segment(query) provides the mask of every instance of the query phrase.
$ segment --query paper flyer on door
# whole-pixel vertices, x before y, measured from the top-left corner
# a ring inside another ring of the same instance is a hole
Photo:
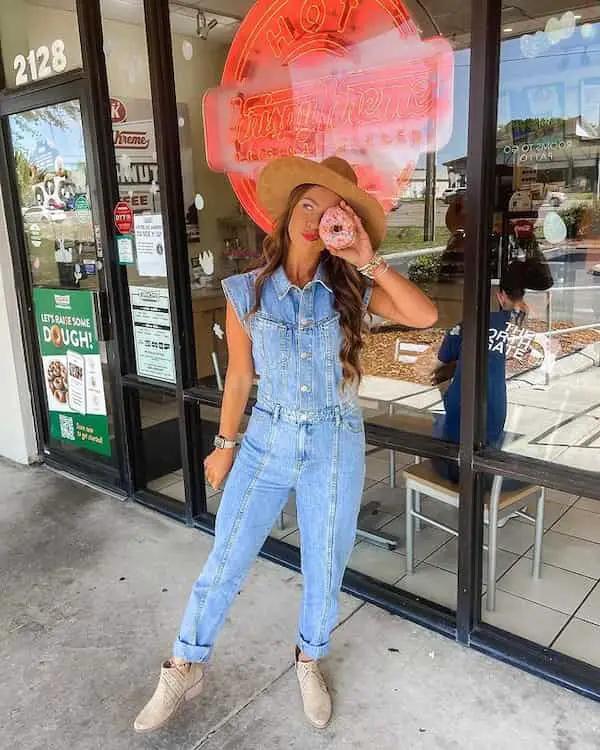
[[[92,292],[35,288],[34,293],[35,314],[49,414],[50,437],[107,456],[111,456],[111,450],[100,352]]]

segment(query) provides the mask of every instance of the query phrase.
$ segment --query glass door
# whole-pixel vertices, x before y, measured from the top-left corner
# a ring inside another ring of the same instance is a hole
[[[108,348],[110,338],[103,269],[103,254],[93,198],[98,193],[92,187],[80,99],[73,99],[12,114],[8,118],[19,204],[20,224],[31,285],[31,314],[27,324],[34,327],[32,339],[37,342],[34,387],[39,388],[45,407],[41,425],[45,452],[64,461],[107,468],[116,467],[118,454],[115,437]]]

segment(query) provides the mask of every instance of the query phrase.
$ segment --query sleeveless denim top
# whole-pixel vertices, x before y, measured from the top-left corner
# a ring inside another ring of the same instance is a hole
[[[301,289],[292,284],[281,265],[265,282],[262,290],[260,309],[248,318],[255,301],[255,282],[259,270],[226,278],[222,282],[224,292],[252,341],[252,351],[256,373],[259,377],[257,403],[269,409],[282,408],[302,419],[313,419],[339,408],[344,411],[357,409],[357,391],[347,385],[342,391],[343,380],[340,353],[343,337],[339,321],[339,314],[334,308],[334,295],[320,264],[311,282]],[[365,312],[372,293],[372,287],[368,286],[363,301]]]

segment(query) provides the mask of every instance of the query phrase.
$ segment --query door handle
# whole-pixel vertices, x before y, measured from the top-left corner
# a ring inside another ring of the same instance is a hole
[[[108,296],[105,290],[100,290],[95,292],[96,317],[98,322],[98,340],[105,342],[112,340],[111,332],[110,317],[108,305]]]

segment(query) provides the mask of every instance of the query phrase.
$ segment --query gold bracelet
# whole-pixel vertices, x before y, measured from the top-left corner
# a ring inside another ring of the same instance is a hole
[[[383,257],[376,253],[370,261],[366,264],[362,266],[357,267],[357,270],[363,275],[370,279],[374,279],[374,272],[383,265],[387,265],[387,264]]]
[[[390,268],[389,264],[384,260],[378,266],[372,274],[371,277],[372,280],[377,280],[387,272]]]

